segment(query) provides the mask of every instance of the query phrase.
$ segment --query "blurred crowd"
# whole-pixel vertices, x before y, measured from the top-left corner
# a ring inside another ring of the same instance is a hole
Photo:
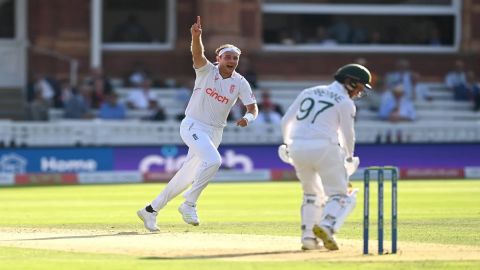
[[[133,64],[131,70],[122,80],[121,86],[128,91],[119,94],[111,79],[99,68],[95,68],[77,85],[71,85],[69,80],[59,80],[48,75],[37,73],[32,76],[27,88],[28,118],[35,121],[49,121],[49,109],[55,108],[63,110],[63,118],[70,119],[126,119],[129,114],[139,119],[150,121],[164,121],[170,119],[180,121],[183,117],[183,113],[172,113],[166,110],[165,106],[168,101],[160,99],[155,92],[166,88],[175,90],[175,101],[182,111],[186,107],[193,88],[193,81],[184,80],[179,82],[168,81],[160,82],[152,78],[152,74],[141,62]],[[376,119],[393,123],[413,121],[418,119],[415,104],[422,102],[430,102],[433,98],[428,88],[417,83],[421,80],[420,74],[411,67],[409,61],[405,59],[398,59],[392,69],[381,76],[376,73],[372,73],[372,81],[373,91],[361,100],[365,105],[358,110],[367,110],[376,115]],[[464,102],[470,104],[475,111],[480,111],[480,85],[472,70],[467,70],[462,60],[457,60],[452,66],[452,70],[445,75],[445,86],[451,94],[452,100]],[[259,106],[259,115],[254,124],[259,125],[266,123],[279,124],[287,105],[275,102],[275,89],[260,89],[258,83],[258,74],[246,57],[240,63],[237,71],[249,81],[256,93]],[[227,121],[234,121],[244,115],[243,107],[239,101],[233,108]],[[369,68],[369,64],[365,58],[358,58],[356,62]],[[370,69],[375,72],[375,67]]]
[[[428,88],[423,85],[418,83],[421,79],[420,74],[410,67],[409,61],[405,59],[399,59],[395,65],[395,69],[385,74],[383,78],[379,78],[378,74],[372,74],[373,78],[373,85],[375,94],[367,95],[366,101],[370,110],[378,113],[378,119],[392,122],[415,121],[417,118],[415,103],[429,102],[434,99]],[[446,88],[451,93],[451,99],[456,101],[465,102],[477,112],[480,108],[480,85],[473,71],[466,69],[463,60],[458,60],[452,65],[452,70],[445,75],[444,83]],[[357,63],[369,66],[365,59],[357,59]]]
[[[133,64],[130,72],[123,78],[110,79],[101,68],[92,68],[89,74],[76,85],[72,85],[68,79],[57,79],[50,75],[41,73],[33,73],[28,82],[26,92],[27,106],[26,110],[29,121],[48,121],[50,117],[49,112],[56,109],[62,111],[62,119],[110,119],[119,120],[128,118],[129,114],[134,118],[149,121],[164,121],[170,119],[179,121],[183,119],[183,113],[173,115],[165,110],[165,105],[172,100],[162,100],[156,92],[165,89],[175,89],[174,103],[183,111],[188,103],[193,87],[193,80],[179,80],[167,79],[162,81],[154,79],[151,72],[145,68],[143,63],[138,62]],[[249,81],[254,89],[257,85],[256,74],[245,58],[243,65],[238,69]],[[118,91],[120,87],[123,91]]]
[[[375,19],[364,16],[330,16],[318,17],[300,16],[291,16],[285,20],[291,20],[291,24],[287,25],[280,30],[278,29],[265,30],[264,34],[265,42],[285,45],[304,44],[314,44],[328,46],[341,44],[345,45],[352,44],[379,45],[416,45],[439,46],[448,45],[453,42],[449,37],[448,30],[443,26],[434,20],[427,18],[406,18],[400,17],[396,18],[378,17]],[[410,29],[406,32],[402,29]],[[441,30],[444,30],[443,36]]]
[[[153,80],[143,66],[137,64],[133,70],[126,79],[129,91],[126,97],[120,97],[115,88],[110,78],[105,75],[103,70],[99,68],[95,68],[91,69],[90,74],[84,78],[79,85],[71,85],[70,80],[57,80],[51,76],[43,74],[37,73],[33,75],[27,87],[27,112],[30,120],[46,121],[49,120],[49,110],[54,108],[63,110],[63,118],[70,119],[91,119],[95,118],[106,119],[126,119],[128,110],[145,112],[142,115],[143,120],[161,121],[166,120],[166,114],[164,109],[154,93],[153,86]],[[183,86],[178,86],[177,89],[179,98],[186,102],[189,97],[189,91]]]

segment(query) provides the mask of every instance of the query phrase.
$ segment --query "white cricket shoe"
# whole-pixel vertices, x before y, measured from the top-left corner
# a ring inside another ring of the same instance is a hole
[[[151,213],[145,210],[147,209],[143,208],[142,209],[137,211],[137,213],[138,217],[142,220],[146,229],[152,232],[158,231],[160,230],[157,225],[156,222],[156,218],[158,214],[158,212],[155,212]]]
[[[314,234],[323,241],[324,247],[329,250],[338,250],[339,248],[337,243],[333,235],[333,233],[331,229],[323,226],[315,225],[314,224],[313,230]]]
[[[302,238],[302,245],[301,249],[305,251],[310,250],[317,250],[322,248],[321,244],[320,246],[316,238],[304,237],[306,238]]]
[[[182,215],[184,221],[188,224],[190,224],[194,226],[198,226],[199,224],[199,219],[196,211],[196,207],[195,206],[191,206],[185,203],[183,203],[179,206],[178,210]]]

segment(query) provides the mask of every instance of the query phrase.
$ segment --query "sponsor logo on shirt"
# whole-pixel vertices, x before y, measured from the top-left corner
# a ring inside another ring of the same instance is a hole
[[[208,95],[213,98],[219,102],[224,104],[228,104],[229,100],[227,97],[221,95],[214,89],[210,88],[206,88],[206,90],[205,90],[207,94]]]

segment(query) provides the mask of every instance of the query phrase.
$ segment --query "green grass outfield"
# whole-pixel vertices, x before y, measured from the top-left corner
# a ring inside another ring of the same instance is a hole
[[[0,231],[4,228],[33,228],[94,230],[143,231],[143,226],[136,216],[135,211],[154,198],[164,185],[160,184],[57,186],[41,187],[0,187]],[[248,234],[287,236],[299,236],[299,211],[302,195],[299,183],[295,182],[263,183],[214,183],[208,186],[199,201],[198,208],[202,226],[194,227],[184,224],[176,209],[182,200],[181,196],[175,199],[159,214],[159,222],[162,232]],[[132,255],[98,254],[0,246],[0,269],[201,269],[391,269],[480,269],[480,259],[467,261],[404,261],[386,262],[382,261],[352,262],[347,261],[323,262],[318,260],[282,262],[270,261],[227,261],[215,258],[151,260]],[[480,247],[480,180],[470,180],[430,181],[399,181],[399,247],[402,248],[402,241]],[[362,191],[356,208],[338,235],[340,239],[362,239]],[[386,229],[389,224],[390,193],[388,183],[385,188],[385,205]],[[375,237],[376,206],[372,201],[371,206],[371,235]],[[372,185],[371,199],[375,199],[375,185]],[[387,228],[385,235],[388,241],[391,234]],[[361,188],[361,182],[354,182],[354,186]],[[357,253],[361,253],[360,245]]]

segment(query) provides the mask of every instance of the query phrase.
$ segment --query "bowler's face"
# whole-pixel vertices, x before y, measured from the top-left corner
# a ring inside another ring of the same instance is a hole
[[[221,68],[228,73],[233,73],[233,72],[236,68],[238,65],[239,60],[239,56],[237,53],[233,52],[226,52],[216,58],[219,64],[220,68]]]

